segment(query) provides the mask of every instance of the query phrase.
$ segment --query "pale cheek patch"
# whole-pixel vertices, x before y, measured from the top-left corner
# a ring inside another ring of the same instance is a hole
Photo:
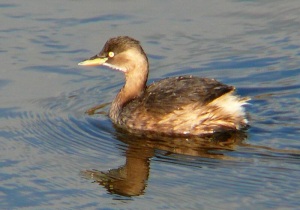
[[[103,65],[115,70],[117,70],[125,73],[127,70],[124,68],[119,67],[108,63],[104,63]]]

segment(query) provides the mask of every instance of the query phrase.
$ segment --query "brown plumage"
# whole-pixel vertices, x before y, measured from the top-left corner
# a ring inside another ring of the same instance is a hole
[[[163,79],[148,86],[146,84],[149,70],[147,57],[138,41],[127,36],[121,36],[108,40],[100,53],[85,61],[78,64],[81,65],[103,65],[124,72],[126,81],[125,84],[112,103],[109,115],[113,122],[119,127],[134,133],[155,133],[165,135],[200,135],[229,130],[240,130],[247,126],[247,121],[243,106],[250,98],[240,98],[234,94],[234,87],[223,84],[213,79],[190,76],[183,76]]]

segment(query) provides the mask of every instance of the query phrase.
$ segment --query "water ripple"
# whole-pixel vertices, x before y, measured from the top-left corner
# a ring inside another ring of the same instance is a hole
[[[72,26],[80,24],[84,24],[91,23],[106,21],[116,21],[127,20],[133,17],[131,15],[119,14],[107,14],[109,15],[104,15],[96,16],[89,18],[80,18],[82,19],[74,18],[62,18],[58,19],[54,18],[36,18],[37,21],[45,22],[49,22],[63,25],[64,27],[68,26]]]

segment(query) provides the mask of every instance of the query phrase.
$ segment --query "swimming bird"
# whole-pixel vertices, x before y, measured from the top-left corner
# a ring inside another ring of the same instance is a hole
[[[125,84],[121,89],[113,101],[109,113],[112,122],[118,127],[133,133],[137,133],[144,134],[148,133],[171,136],[198,136],[220,132],[238,130],[244,129],[248,124],[244,107],[249,98],[235,95],[235,87],[223,84],[214,79],[197,77],[188,75],[166,78],[155,82],[147,86],[149,67],[148,59],[139,41],[128,36],[119,36],[110,39],[106,42],[102,50],[96,55],[78,64],[84,66],[102,65],[124,73],[125,77]]]

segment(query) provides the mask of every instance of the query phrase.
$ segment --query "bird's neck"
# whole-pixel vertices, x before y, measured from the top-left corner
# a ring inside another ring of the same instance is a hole
[[[116,97],[113,101],[112,104],[110,111],[110,117],[114,123],[120,124],[119,119],[120,121],[120,115],[122,111],[123,108],[131,101],[141,96],[146,88],[146,84],[148,76],[148,65],[147,58],[143,62],[137,63],[136,64],[132,66],[136,68],[134,69],[129,69],[125,74],[126,80],[125,84]]]

